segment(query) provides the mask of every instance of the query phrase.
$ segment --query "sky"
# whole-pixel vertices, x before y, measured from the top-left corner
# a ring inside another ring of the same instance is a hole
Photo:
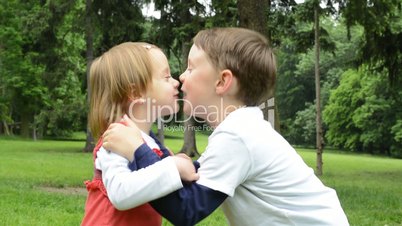
[[[149,3],[151,4],[147,4],[142,10],[143,15],[150,16],[154,17],[159,19],[160,17],[160,12],[159,10],[155,10],[154,5],[153,3]],[[198,0],[198,2],[206,6],[207,6],[210,4],[210,0]],[[297,4],[298,3],[302,3],[305,1],[303,0],[295,0]],[[207,12],[208,10],[208,8],[210,7],[207,7]]]

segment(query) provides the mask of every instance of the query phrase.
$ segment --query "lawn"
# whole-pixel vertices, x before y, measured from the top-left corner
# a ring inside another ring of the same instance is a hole
[[[30,225],[79,225],[83,215],[86,194],[84,188],[83,181],[92,177],[92,155],[88,153],[82,153],[83,141],[33,141],[0,137],[0,225],[10,226],[19,225],[23,226]],[[385,226],[402,225],[402,160],[364,155],[347,154],[329,151],[324,154],[324,175],[321,179],[327,185],[336,189],[340,199],[351,225],[378,225]],[[225,225],[225,219],[221,211],[217,210],[213,214],[197,225]],[[297,149],[308,165],[315,167],[315,154],[312,150],[304,149]],[[168,138],[165,143],[173,150],[179,150],[183,140],[175,138],[175,134],[166,133]],[[205,148],[208,139],[205,135],[197,134],[199,152]],[[167,221],[163,225],[170,225]]]

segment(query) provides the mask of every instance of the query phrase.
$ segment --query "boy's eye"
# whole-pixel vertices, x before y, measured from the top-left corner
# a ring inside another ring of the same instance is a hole
[[[171,75],[166,75],[165,78],[167,80],[169,80],[171,77]]]
[[[189,68],[187,68],[188,72],[191,73],[193,69]]]

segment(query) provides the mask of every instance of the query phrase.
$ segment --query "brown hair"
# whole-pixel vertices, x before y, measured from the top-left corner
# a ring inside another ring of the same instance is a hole
[[[230,69],[239,82],[239,91],[237,97],[248,106],[255,106],[273,96],[276,74],[276,64],[274,55],[266,38],[258,32],[242,28],[214,28],[200,31],[193,39],[195,45],[203,50],[209,58],[210,62],[219,70]]]
[[[142,92],[146,91],[148,85],[152,80],[152,62],[147,49],[156,47],[147,43],[135,42],[127,42],[118,45],[112,48],[93,61],[90,70],[90,101],[89,124],[92,133],[95,138],[99,138],[107,128],[109,124],[118,121],[128,110],[130,100],[140,96]]]

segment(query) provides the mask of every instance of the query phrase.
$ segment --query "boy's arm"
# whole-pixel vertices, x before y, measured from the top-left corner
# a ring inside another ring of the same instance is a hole
[[[134,160],[132,161],[128,164],[129,168],[133,171],[144,168],[153,164],[161,160],[159,156],[149,148],[149,146],[144,143],[140,146],[137,149],[134,154]]]
[[[181,189],[169,194],[166,196],[150,202],[151,206],[167,219],[173,224],[182,226],[189,225],[189,226],[194,225],[208,216],[222,204],[228,196],[224,193],[196,183],[192,183],[186,185]]]
[[[193,225],[201,220],[210,214],[223,203],[228,196],[233,196],[236,188],[248,178],[252,163],[249,151],[241,139],[234,133],[222,131],[224,132],[216,132],[214,136],[210,137],[207,149],[199,159],[201,165],[198,171],[200,175],[200,179],[195,183],[185,184],[183,188],[168,195],[151,202],[151,205],[163,216],[175,225]]]
[[[188,184],[185,184],[183,188],[167,195],[166,196],[150,202],[153,208],[159,212],[163,216],[175,225],[193,225],[200,221],[209,215],[222,204],[227,197],[228,196],[224,193],[196,183],[192,183]],[[153,152],[146,144],[135,151],[134,161],[129,164],[130,169],[135,170],[136,165],[139,169],[140,168],[149,166],[153,162],[151,153]],[[163,151],[164,147],[160,146]],[[198,165],[198,162],[194,163]]]
[[[116,154],[107,151],[102,147],[97,154],[97,168],[102,171],[102,179],[108,194],[108,196],[112,203],[117,209],[122,210],[133,208],[142,204],[163,196],[182,187],[180,176],[173,158],[169,157],[155,163],[146,168],[131,172],[131,170],[127,168],[128,160]],[[145,152],[147,157],[143,160],[150,160],[152,163],[158,159],[152,157],[152,153]]]

